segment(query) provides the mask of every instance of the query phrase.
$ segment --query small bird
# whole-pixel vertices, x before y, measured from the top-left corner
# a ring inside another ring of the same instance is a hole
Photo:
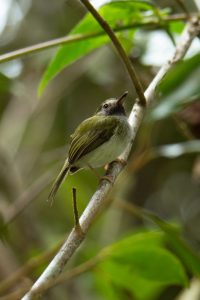
[[[48,198],[49,200],[53,200],[61,184],[68,173],[73,173],[82,168],[87,168],[94,169],[105,165],[117,159],[120,154],[125,150],[131,136],[131,126],[129,125],[123,104],[128,92],[126,91],[118,99],[112,98],[104,101],[93,116],[85,120],[80,124],[72,135],[67,158],[62,168],[53,185]]]

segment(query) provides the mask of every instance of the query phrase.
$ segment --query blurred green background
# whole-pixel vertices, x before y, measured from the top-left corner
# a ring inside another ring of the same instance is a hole
[[[49,85],[40,98],[37,94],[39,83],[49,62],[58,49],[51,49],[14,60],[0,65],[0,209],[2,224],[8,224],[6,242],[0,243],[0,280],[3,280],[31,258],[52,248],[63,239],[73,226],[72,196],[71,190],[74,185],[77,189],[78,207],[81,214],[95,190],[98,183],[92,172],[83,170],[67,178],[57,195],[55,204],[51,208],[46,201],[51,184],[65,160],[70,136],[78,124],[87,117],[92,115],[101,102],[110,97],[116,97],[128,89],[127,113],[129,112],[136,96],[124,67],[112,46],[108,44],[98,49],[64,69]],[[131,233],[143,230],[153,230],[154,226],[148,221],[142,220],[124,210],[118,202],[125,201],[151,211],[166,221],[174,223],[182,229],[188,244],[198,253],[200,246],[200,165],[199,150],[200,124],[199,83],[200,73],[199,40],[195,39],[185,63],[171,73],[160,88],[156,101],[147,114],[135,141],[127,170],[119,180],[112,196],[116,200],[94,224],[80,250],[70,263],[70,267],[78,264],[95,255],[100,249]],[[1,54],[30,45],[66,35],[85,14],[85,10],[78,1],[0,0],[0,38]],[[174,46],[165,28],[142,28],[130,33],[125,32],[120,37],[129,54],[145,89],[160,67],[172,53]],[[48,291],[48,299],[112,299],[107,292],[102,293],[103,285],[91,272]],[[134,296],[126,291],[119,295],[119,299],[175,299],[181,290],[179,286],[174,285],[161,289],[152,296]],[[41,263],[34,271],[20,279],[18,283],[11,286],[9,292],[24,285],[26,281],[35,280],[46,265]],[[172,15],[183,12],[177,1],[155,1],[159,8],[167,8]],[[176,39],[183,27],[183,22],[175,22],[168,27]],[[192,0],[184,2],[190,12],[195,12],[195,4]]]

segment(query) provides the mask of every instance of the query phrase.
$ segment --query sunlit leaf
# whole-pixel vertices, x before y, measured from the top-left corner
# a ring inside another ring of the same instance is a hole
[[[118,286],[118,291],[121,287],[121,290],[126,290],[134,296],[136,296],[138,300],[150,300],[154,298],[154,297],[166,286],[157,282],[147,280],[142,277],[138,276],[130,267],[126,265],[122,267],[121,264],[117,264],[117,263],[110,260],[105,260],[107,261],[102,262],[98,269],[95,273],[95,277],[99,278],[99,287],[102,292],[102,287],[107,285],[114,290],[114,286]],[[110,298],[110,293],[109,289],[107,290],[103,290],[104,294],[108,300]]]
[[[172,254],[168,251],[159,247],[151,247],[147,244],[144,246],[134,246],[131,250],[129,255],[121,255],[114,253],[111,256],[112,259],[118,263],[124,265],[128,264],[134,271],[137,274],[141,277],[147,280],[154,281],[165,284],[177,284],[186,285],[186,277],[184,269],[179,260]]]
[[[175,33],[179,33],[180,34],[182,32],[185,25],[183,21],[173,21],[175,22],[171,22],[169,25],[169,28],[171,32]]]
[[[132,248],[139,245],[145,247],[147,244],[152,247],[157,247],[162,245],[164,238],[163,234],[160,232],[153,231],[149,232],[142,232],[136,233],[128,237],[121,240],[110,246],[109,246],[104,250],[106,254],[113,253],[121,255],[121,251],[123,256],[126,252],[128,254],[132,252]]]
[[[133,235],[112,245],[108,247],[104,250],[104,254],[111,260],[123,265],[127,265],[133,269],[135,273],[147,280],[152,280],[160,283],[164,283],[168,284],[173,283],[186,284],[186,277],[185,272],[181,264],[177,258],[162,246],[163,236],[160,232],[147,232]]]
[[[108,42],[109,38],[106,36],[102,36],[100,37],[92,38],[74,42],[65,45],[59,48],[54,58],[53,58],[44,74],[39,87],[39,93],[41,94],[50,80],[54,78],[61,70],[77,60],[87,54]],[[150,2],[146,1],[115,1],[105,5],[101,7],[99,11],[103,18],[108,22],[111,27],[116,28],[120,26],[128,26],[131,22],[135,22],[140,21],[144,18],[142,11],[149,10],[153,16],[155,8]],[[82,34],[93,33],[102,31],[100,26],[91,14],[87,14],[79,23],[70,33],[70,35],[78,34]]]
[[[184,268],[178,259],[169,250],[165,249],[164,241],[165,233],[163,236],[162,232],[145,232],[134,234],[106,248],[101,252],[102,258],[97,267],[95,274],[101,274],[103,287],[108,281],[110,286],[115,286],[122,291],[126,290],[138,299],[141,300],[148,300],[153,299],[154,296],[159,294],[167,285],[187,285],[187,279]],[[109,298],[110,291],[103,290],[107,297],[108,300]]]

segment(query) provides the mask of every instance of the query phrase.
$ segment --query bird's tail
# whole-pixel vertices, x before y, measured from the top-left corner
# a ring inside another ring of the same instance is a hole
[[[48,201],[50,201],[52,205],[56,194],[60,186],[67,174],[69,170],[69,165],[68,161],[66,161],[63,166],[55,181],[54,182],[48,197]]]

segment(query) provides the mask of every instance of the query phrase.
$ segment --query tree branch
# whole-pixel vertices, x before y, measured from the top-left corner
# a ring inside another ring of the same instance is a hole
[[[84,239],[83,235],[78,235],[75,229],[73,229],[63,245],[49,265],[30,290],[22,299],[25,300],[30,300],[37,296],[38,296],[38,291],[42,285],[48,284],[49,280],[56,279],[63,270],[64,267]],[[181,36],[173,55],[161,68],[145,92],[145,95],[148,105],[152,102],[155,97],[156,88],[169,70],[179,61],[184,57],[193,40],[200,32],[200,23],[198,19],[194,18],[187,24]],[[83,232],[86,234],[99,213],[105,205],[108,194],[112,188],[112,186],[108,181],[103,181],[97,189],[97,190],[92,197],[81,217],[79,222]],[[132,128],[132,136],[128,146],[124,153],[121,156],[122,159],[127,160],[135,137],[144,116],[145,111],[145,107],[140,105],[139,103],[135,103],[129,117],[129,122]],[[119,163],[113,163],[109,172],[109,173],[113,178],[115,180],[123,168],[123,165]]]
[[[44,189],[51,181],[52,183],[52,171],[47,171],[47,172],[43,174],[28,188],[24,191],[22,195],[19,196],[13,204],[9,206],[3,215],[4,222],[4,226],[8,225],[16,219],[35,199]]]
[[[97,21],[107,34],[115,47],[124,64],[125,65],[137,94],[139,99],[139,103],[143,106],[147,105],[146,104],[146,100],[144,94],[142,85],[133,66],[122,45],[119,41],[117,37],[114,32],[110,26],[101,16],[98,12],[89,1],[90,0],[80,0]]]
[[[52,40],[40,43],[17,50],[4,54],[0,55],[0,63],[2,63],[25,56],[29,54],[33,54],[55,47],[68,44],[73,42],[77,42],[83,40],[85,40],[91,38],[95,38],[99,36],[105,35],[105,31],[100,31],[98,32],[82,34],[69,35],[64,37],[57,38]],[[163,24],[167,24],[173,21],[184,21],[188,19],[187,15],[183,14],[174,14],[174,15],[162,17],[162,24],[160,24],[160,20],[156,17],[149,19],[144,22],[135,22],[128,24],[130,25],[120,26],[120,25],[114,28],[113,29],[114,32],[119,32],[133,28],[142,27],[163,27]]]

